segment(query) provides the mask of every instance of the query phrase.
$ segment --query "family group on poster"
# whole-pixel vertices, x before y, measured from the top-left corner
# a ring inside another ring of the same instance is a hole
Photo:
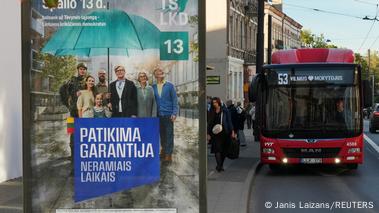
[[[69,110],[72,117],[86,118],[133,117],[131,118],[142,117],[158,117],[160,125],[161,148],[162,146],[161,155],[165,161],[172,161],[172,156],[174,140],[173,133],[174,135],[173,123],[176,118],[178,110],[178,103],[177,96],[174,85],[164,79],[165,77],[162,68],[156,68],[153,73],[157,83],[151,86],[149,84],[146,72],[139,72],[136,84],[132,81],[125,78],[126,70],[124,66],[116,66],[114,70],[117,78],[114,82],[110,83],[108,88],[106,81],[106,72],[101,69],[98,73],[99,82],[95,86],[95,79],[92,75],[87,75],[87,66],[83,63],[77,64],[77,76],[74,76],[60,88],[60,93],[62,102]],[[70,144],[72,156],[74,149],[73,134],[71,135]]]

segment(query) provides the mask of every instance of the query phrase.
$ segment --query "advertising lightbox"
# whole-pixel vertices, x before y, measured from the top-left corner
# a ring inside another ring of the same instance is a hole
[[[203,182],[199,160],[201,151],[202,125],[202,100],[204,93],[200,67],[203,59],[199,56],[199,5],[197,0],[31,0],[23,5],[23,37],[23,56],[24,128],[24,160],[25,208],[27,212],[149,212],[200,212],[201,187]]]

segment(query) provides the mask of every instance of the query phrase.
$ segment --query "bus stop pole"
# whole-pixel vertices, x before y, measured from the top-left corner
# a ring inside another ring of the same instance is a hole
[[[262,72],[262,68],[264,61],[264,0],[258,0],[258,18],[257,37],[257,45],[256,64],[256,73],[260,73]]]

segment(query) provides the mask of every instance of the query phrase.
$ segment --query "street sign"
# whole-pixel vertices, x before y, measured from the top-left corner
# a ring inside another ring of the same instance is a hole
[[[211,85],[214,84],[212,85],[216,84],[220,84],[220,76],[207,76],[206,81],[207,79],[207,85]]]

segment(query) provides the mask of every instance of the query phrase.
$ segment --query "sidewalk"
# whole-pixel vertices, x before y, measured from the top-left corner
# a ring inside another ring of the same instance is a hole
[[[254,142],[253,129],[245,129],[244,131],[247,142],[247,147],[240,147],[240,158],[233,160],[226,159],[224,165],[225,171],[220,173],[215,170],[216,164],[214,154],[210,154],[208,148],[208,171],[207,194],[208,205],[207,203],[208,213],[247,213],[249,194],[255,170],[259,162],[260,153],[259,148],[259,143]]]
[[[20,178],[12,180],[0,183],[0,212],[3,213],[21,213],[23,212],[22,193],[23,195],[22,188],[22,180],[23,179]]]
[[[235,160],[226,159],[224,166],[225,170],[224,172],[219,173],[215,171],[216,165],[214,155],[208,152],[208,181],[207,185],[208,213],[246,213],[247,209],[249,192],[256,167],[259,161],[259,143],[254,142],[253,139],[252,129],[245,129],[245,134],[247,142],[247,147],[240,147],[240,157]],[[0,213],[18,213],[22,212],[22,184],[21,179],[18,179],[0,183]]]

